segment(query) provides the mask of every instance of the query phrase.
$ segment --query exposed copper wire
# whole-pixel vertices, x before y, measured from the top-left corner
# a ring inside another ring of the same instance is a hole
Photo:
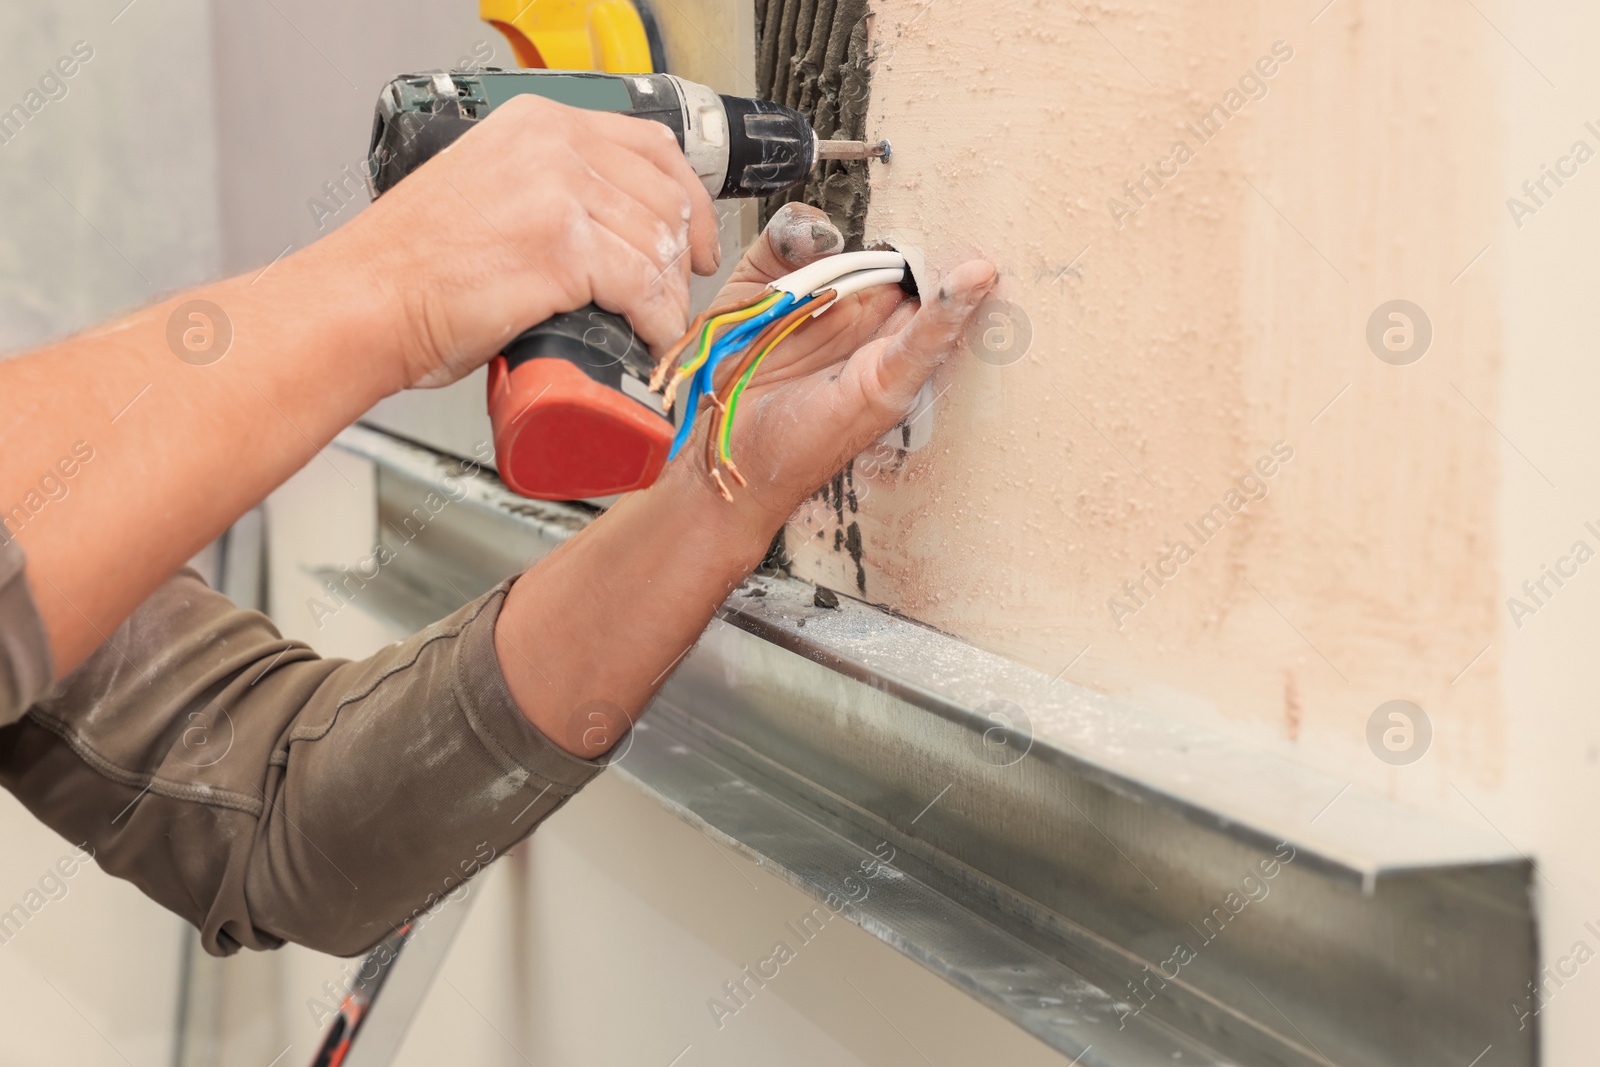
[[[718,466],[716,444],[717,436],[715,429],[716,417],[714,416],[707,424],[706,461],[708,471],[715,472]],[[725,416],[726,409],[722,402],[713,394],[707,394],[706,399]]]
[[[709,308],[697,315],[683,335],[663,352],[657,361],[649,381],[649,390],[659,391],[676,361],[683,351],[703,330],[707,322],[713,317],[746,307],[754,301],[748,300],[735,301]]]
[[[726,485],[722,478],[719,470],[713,468],[710,473],[714,481],[721,496],[727,503],[731,504],[735,501],[731,492]]]
[[[755,302],[738,306],[729,311],[709,311],[699,331],[701,341],[695,345],[696,356],[680,366],[663,391],[663,406],[668,412],[672,409],[679,384],[692,377],[691,371],[712,353],[721,339],[715,336],[717,330],[725,326],[729,333],[743,322],[762,313],[759,309],[783,299],[782,295],[774,291],[769,291]]]

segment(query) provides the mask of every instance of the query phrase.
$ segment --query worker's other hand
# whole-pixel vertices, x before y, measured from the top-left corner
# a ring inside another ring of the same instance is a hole
[[[730,452],[749,486],[731,488],[739,511],[755,507],[760,517],[775,524],[786,520],[801,502],[877,438],[906,418],[923,383],[958,346],[968,320],[994,283],[997,269],[985,260],[963,262],[941,278],[924,303],[895,286],[880,286],[846,298],[786,338],[768,355],[746,389],[736,412]],[[714,303],[722,305],[754,298],[770,281],[843,248],[843,237],[820,209],[791,203],[776,214],[733,273]],[[705,437],[713,420],[702,410],[698,430],[673,466],[687,467],[707,481]]]
[[[380,284],[396,310],[401,365],[392,388],[445,386],[485,363],[519,332],[555,314],[591,303],[626,316],[641,339],[652,346],[668,343],[687,328],[690,272],[713,274],[720,260],[715,209],[668,128],[654,121],[572,108],[530,94],[511,99],[402,181],[327,241],[348,273]]]

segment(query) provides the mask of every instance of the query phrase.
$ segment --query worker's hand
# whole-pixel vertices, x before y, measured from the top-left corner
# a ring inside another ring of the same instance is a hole
[[[768,355],[745,391],[736,413],[730,452],[749,487],[731,487],[737,511],[755,510],[758,521],[781,524],[806,497],[910,412],[920,387],[959,344],[967,321],[994,283],[995,266],[976,259],[959,265],[941,278],[925,303],[907,296],[898,286],[882,286],[848,297],[789,336]],[[842,248],[843,238],[820,209],[790,203],[774,217],[731,276],[714,303],[726,304],[754,298],[770,281]],[[702,410],[699,429],[674,464],[707,481],[705,436],[713,419]]]
[[[931,285],[921,308],[895,285],[866,291],[845,300],[795,332],[769,355],[745,392],[733,428],[732,455],[750,484],[732,488],[733,503],[722,500],[704,466],[708,414],[700,412],[697,433],[651,489],[626,495],[594,523],[535,565],[512,586],[495,625],[495,651],[509,691],[530,723],[574,755],[594,758],[607,750],[625,731],[701,633],[717,608],[766,553],[773,534],[809,494],[907,414],[922,383],[954,349],[971,314],[993,283],[995,268],[981,261],[962,264]],[[819,210],[792,205],[779,212],[735,271],[718,304],[755,297],[770,281],[843,246],[842,237]]]
[[[627,317],[642,340],[653,345],[667,344],[687,327],[689,273],[713,274],[721,257],[711,199],[686,161],[671,131],[657,122],[565,106],[527,94],[508,101],[325,241],[348,277],[371,279],[387,290],[398,319],[400,362],[393,388],[441,386],[458,379],[488,360],[518,333],[552,315],[593,302]]]

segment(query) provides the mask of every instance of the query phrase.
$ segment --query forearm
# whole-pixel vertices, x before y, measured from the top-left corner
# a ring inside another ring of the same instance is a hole
[[[726,597],[761,560],[782,519],[745,503],[727,505],[690,464],[675,461],[652,488],[627,496],[578,536],[522,576],[512,587],[496,627],[496,650],[507,686],[526,717],[543,733],[574,755],[593,759],[614,744],[700,634]]]
[[[306,462],[341,429],[399,383],[393,380],[398,331],[386,313],[387,303],[377,285],[339,270],[341,247],[325,242],[286,258],[262,273],[229,279],[178,295],[117,322],[0,365],[5,448],[0,455],[0,517],[29,554],[29,581],[50,635],[57,678],[71,670],[175,569]],[[231,328],[232,340],[222,357],[177,347],[195,362],[184,361],[168,343],[168,323],[176,308],[198,298],[220,307]]]

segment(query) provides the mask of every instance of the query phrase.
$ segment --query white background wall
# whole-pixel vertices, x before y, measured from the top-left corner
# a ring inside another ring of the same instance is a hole
[[[1580,538],[1596,543],[1582,528],[1586,521],[1600,526],[1600,469],[1595,401],[1600,389],[1593,318],[1596,279],[1600,276],[1600,174],[1591,162],[1519,230],[1507,221],[1495,235],[1491,251],[1509,277],[1503,310],[1508,329],[1500,427],[1504,433],[1505,492],[1501,504],[1503,593],[1509,598]],[[1600,577],[1589,564],[1519,630],[1507,625],[1503,637],[1509,774],[1502,790],[1479,801],[1483,815],[1521,849],[1538,857],[1543,872],[1538,889],[1546,963],[1570,956],[1580,938],[1594,949],[1597,941],[1584,924],[1600,924],[1600,854],[1593,825],[1600,808],[1600,703],[1597,699],[1596,619],[1600,619]],[[1600,37],[1600,11],[1592,5],[1561,5],[1560,15],[1523,5],[1503,4],[1495,17],[1521,53],[1506,47],[1499,117],[1508,140],[1502,182],[1508,197],[1581,137],[1593,147],[1599,143],[1583,124],[1600,125],[1600,73],[1589,58],[1589,46]],[[1548,1064],[1593,1063],[1596,1019],[1600,1009],[1600,972],[1586,965],[1552,997],[1544,1019]]]

